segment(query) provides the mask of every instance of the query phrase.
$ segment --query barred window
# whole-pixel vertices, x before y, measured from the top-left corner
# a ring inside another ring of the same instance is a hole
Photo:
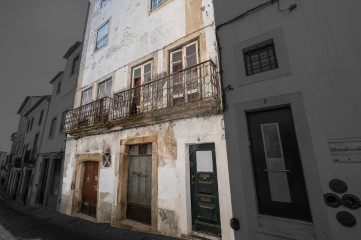
[[[167,0],[151,0],[151,10],[155,9],[156,8],[165,2]]]
[[[268,40],[243,49],[244,60],[246,72],[246,76],[248,76],[268,71],[278,68],[278,64],[273,39]]]
[[[94,50],[97,50],[106,45],[108,41],[108,40],[109,22],[107,22],[98,30],[97,34],[96,45],[96,49]]]

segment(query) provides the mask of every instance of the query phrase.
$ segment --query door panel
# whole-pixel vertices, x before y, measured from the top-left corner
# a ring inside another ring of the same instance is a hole
[[[133,145],[129,147],[129,157],[128,180],[127,207],[127,211],[126,218],[137,221],[148,224],[151,224],[151,214],[152,172],[152,157],[151,153],[152,149],[151,144],[144,144],[140,145]]]
[[[84,162],[85,166],[84,177],[83,181],[82,202],[81,212],[90,216],[95,217],[96,217],[97,196],[98,184],[98,162],[90,161]]]
[[[258,207],[259,214],[295,219],[311,222],[312,220],[307,193],[295,130],[293,124],[291,109],[287,107],[256,112],[248,113],[247,118],[251,148],[254,177],[256,188]]]
[[[206,232],[211,234],[220,235],[221,231],[220,220],[217,177],[216,170],[216,166],[214,144],[202,144],[200,145],[194,145],[190,146],[190,157],[191,191],[192,213],[192,229],[194,230]]]

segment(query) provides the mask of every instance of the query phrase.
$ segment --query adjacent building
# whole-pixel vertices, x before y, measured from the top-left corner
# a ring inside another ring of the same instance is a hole
[[[39,204],[49,209],[58,210],[58,206],[60,201],[61,183],[66,137],[63,131],[65,117],[65,113],[72,108],[79,69],[81,50],[81,43],[77,42],[69,48],[63,58],[67,60],[64,71],[59,72],[50,82],[53,86],[51,100],[46,117],[46,122],[44,126],[44,133],[43,140],[40,145],[36,161],[31,188],[29,195],[29,205],[33,206]]]
[[[232,231],[236,239],[262,239],[353,240],[361,237],[360,183],[361,161],[361,114],[360,79],[361,75],[359,63],[361,34],[359,30],[361,19],[358,9],[360,3],[348,1],[299,1],[295,0],[261,1],[230,1],[214,0],[215,15],[221,58],[220,68],[226,97],[225,126],[226,134],[233,218],[231,222],[235,231]]]
[[[222,111],[223,105],[218,70],[218,59],[213,8],[212,0],[138,0],[113,1],[97,0],[91,2],[80,66],[80,70],[73,109],[66,114],[64,129],[67,134],[60,208],[60,212],[98,222],[107,222],[115,226],[125,226],[138,230],[176,236],[200,235],[204,237],[213,236],[233,240],[233,232],[229,224],[231,213],[228,167]]]
[[[10,172],[8,177],[9,179],[7,183],[7,189],[14,199],[24,202],[26,205],[28,198],[28,192],[31,182],[32,174],[43,136],[43,130],[45,125],[45,121],[51,97],[47,95],[42,96],[30,96],[26,97],[17,113],[20,115],[19,125],[16,133],[12,135],[12,143],[10,165]]]

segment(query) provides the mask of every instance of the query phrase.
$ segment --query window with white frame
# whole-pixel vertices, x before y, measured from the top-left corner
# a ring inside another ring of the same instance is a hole
[[[108,40],[109,25],[109,21],[108,20],[102,27],[101,26],[97,32],[96,45],[95,50],[97,50],[101,48],[107,44]]]
[[[107,5],[110,0],[101,0],[101,8]]]
[[[178,98],[183,98],[185,92],[189,93],[193,93],[197,91],[199,86],[198,80],[197,67],[193,67],[199,63],[198,54],[198,46],[197,42],[193,42],[187,45],[186,45],[181,48],[170,53],[170,68],[172,83],[172,93],[173,99]]]
[[[165,2],[167,1],[165,0],[151,0],[151,10],[152,10],[156,8]]]

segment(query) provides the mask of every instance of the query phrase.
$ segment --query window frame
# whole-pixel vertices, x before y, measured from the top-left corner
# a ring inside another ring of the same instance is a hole
[[[40,126],[41,125],[44,112],[44,110],[42,110],[39,117],[38,126]]]
[[[108,5],[111,0],[100,0],[100,8],[103,8]],[[105,3],[103,6],[104,1]]]
[[[48,138],[51,139],[53,139],[55,137],[56,127],[57,121],[57,117],[53,117],[51,121],[50,129],[49,130],[49,134]]]
[[[131,88],[135,89],[135,74],[134,74],[137,69],[140,69],[140,86],[152,82],[153,78],[154,68],[153,70],[154,62],[153,64],[153,59],[150,59],[146,61],[133,67],[132,66],[131,83]],[[143,97],[144,97],[144,94],[141,92],[140,91],[144,91],[145,89],[144,87],[140,87],[139,91],[140,97],[139,95],[139,100],[141,104],[142,102],[144,103],[139,105],[142,106],[147,106],[151,104],[151,101],[147,101],[145,104]],[[146,82],[145,79],[145,66],[147,65],[150,64],[150,72],[146,72],[149,73],[150,73],[150,77],[149,81]],[[152,88],[148,88],[148,91],[150,91],[149,95],[152,96],[151,94]]]
[[[110,19],[106,20],[100,27],[98,27],[96,31],[95,44],[95,49],[94,51],[96,52],[105,47],[109,44],[110,23]],[[98,38],[99,32],[102,28],[106,26],[108,23],[108,30],[106,36],[107,36],[107,40],[105,44],[100,47],[98,47]]]
[[[109,96],[105,96],[105,95],[101,98],[107,97],[111,97],[112,95],[113,90],[112,92],[113,83],[112,78],[107,78],[107,79],[97,84],[97,99],[101,99],[100,96],[100,87],[103,83],[104,85],[105,83],[105,90],[107,85],[106,84],[109,83],[111,84],[110,89],[110,91]]]
[[[68,110],[64,110],[66,111],[63,111],[61,119],[60,131],[58,132],[63,133],[64,129],[64,128],[66,117]]]
[[[278,28],[253,37],[249,39],[236,43],[233,47],[236,67],[236,76],[235,80],[234,85],[238,87],[242,87],[246,85],[253,84],[262,81],[274,79],[279,77],[288,75],[292,73],[292,71],[289,59],[285,37],[284,33],[282,28]],[[243,50],[249,47],[260,43],[265,41],[273,38],[275,51],[277,58],[278,68],[272,70],[259,73],[252,75],[246,76],[245,62],[244,61]]]
[[[81,93],[80,102],[80,106],[83,106],[88,104],[92,102],[93,94],[93,87],[89,87],[91,88],[87,88],[87,89],[82,91]],[[90,92],[90,101],[84,104],[83,101],[83,97],[85,92],[89,92],[88,91]]]
[[[157,3],[157,4],[154,8],[153,6],[153,2],[154,0],[151,0],[150,1],[150,11],[153,11],[166,3],[168,0],[157,0],[154,1],[157,1]],[[163,1],[160,3],[158,3],[159,1]]]
[[[71,73],[71,75],[73,75],[78,71],[76,70],[80,62],[80,55],[77,55],[77,56],[73,58]]]
[[[242,52],[243,52],[244,62],[246,73],[246,77],[261,73],[274,70],[279,68],[277,60],[277,54],[275,48],[274,39],[272,38],[260,42],[243,49]],[[267,65],[262,65],[262,60],[265,58],[263,58],[259,55],[264,53],[268,53],[268,57],[264,59],[268,60],[266,64]],[[256,62],[259,63],[259,72],[255,72],[253,68],[254,64],[252,63]],[[257,59],[254,61],[252,60],[252,56],[255,56],[253,55],[258,55]],[[273,53],[273,55],[270,55],[270,49]],[[265,70],[263,69],[267,67],[269,67],[269,69]],[[256,54],[252,53],[252,52],[256,50]],[[246,66],[250,64],[250,68]],[[275,61],[273,62],[273,64],[271,60]],[[266,47],[266,50],[263,48]]]
[[[56,95],[57,95],[61,92],[62,82],[63,81],[59,81],[57,82]]]
[[[200,55],[199,43],[198,39],[195,39],[169,52],[169,71],[170,75],[177,73],[178,72],[173,72],[173,61],[173,54],[179,52],[181,52],[182,56],[182,70],[178,71],[179,72],[186,70],[184,69],[193,68],[187,66],[187,51],[186,53],[187,48],[194,44],[195,45],[196,53],[196,64],[192,66],[196,66],[197,65],[201,62]],[[195,93],[200,90],[199,89],[199,82],[198,84],[198,88],[196,89],[187,90],[186,87],[187,80],[185,74],[181,75],[183,76],[179,76],[182,78],[183,89],[183,93],[181,94],[177,94],[177,97],[175,97],[172,92],[172,97],[174,99],[175,99],[184,97],[184,93],[186,95],[188,94]],[[174,84],[172,81],[172,91],[173,91]]]

